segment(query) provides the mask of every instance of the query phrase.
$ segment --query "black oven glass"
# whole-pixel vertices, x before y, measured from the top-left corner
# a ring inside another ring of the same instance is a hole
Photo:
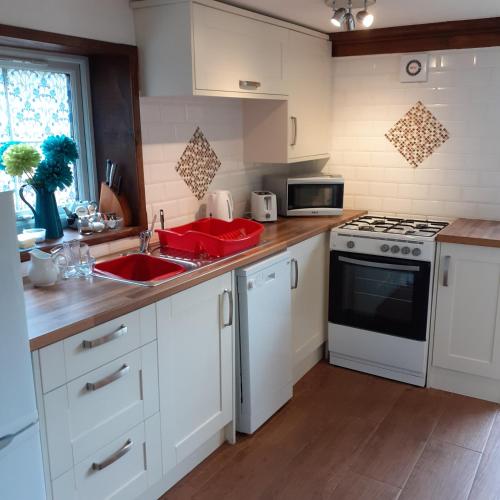
[[[339,208],[343,208],[343,202],[344,184],[288,184],[288,210],[301,209]]]
[[[329,321],[333,323],[415,340],[426,340],[427,318],[430,278],[430,263],[345,252],[332,251],[330,255]]]

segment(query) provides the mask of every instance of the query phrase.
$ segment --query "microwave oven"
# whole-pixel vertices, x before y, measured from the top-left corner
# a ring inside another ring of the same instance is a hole
[[[340,176],[323,175],[294,177],[277,175],[264,176],[264,188],[276,194],[277,202],[278,215],[283,216],[314,216],[339,215],[343,213],[344,179]]]

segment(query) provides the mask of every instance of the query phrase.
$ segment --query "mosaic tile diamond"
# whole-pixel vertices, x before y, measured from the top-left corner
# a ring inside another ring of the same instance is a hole
[[[449,133],[446,129],[423,103],[419,101],[416,105],[411,108],[385,135],[385,136],[412,166],[417,167],[427,158],[433,154],[437,149],[449,139]]]
[[[184,181],[198,200],[202,199],[206,193],[221,164],[219,159],[201,130],[198,126],[193,135],[188,143],[175,168]]]

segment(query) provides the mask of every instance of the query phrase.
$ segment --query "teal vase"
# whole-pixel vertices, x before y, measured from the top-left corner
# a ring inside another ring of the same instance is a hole
[[[36,195],[36,199],[35,208],[24,198],[24,189],[28,185],[23,185],[20,189],[19,193],[21,198],[33,212],[35,220],[35,227],[46,229],[46,239],[57,239],[63,237],[63,229],[55,197],[55,193],[44,188],[34,188]]]

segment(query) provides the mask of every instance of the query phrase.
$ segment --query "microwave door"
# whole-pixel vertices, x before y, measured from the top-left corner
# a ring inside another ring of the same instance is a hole
[[[332,214],[337,213],[343,209],[343,184],[312,184],[306,183],[304,184],[288,184],[288,212],[304,212]]]

